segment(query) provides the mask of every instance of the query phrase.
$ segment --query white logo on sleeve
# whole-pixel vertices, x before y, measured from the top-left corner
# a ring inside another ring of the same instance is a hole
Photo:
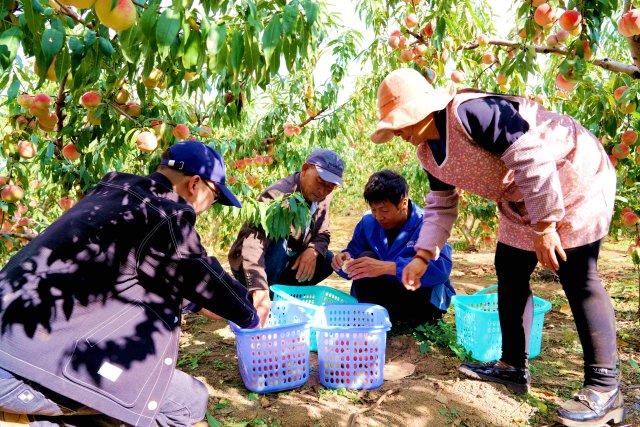
[[[113,382],[115,382],[123,372],[123,369],[116,366],[108,362],[104,362],[99,369],[98,374],[107,379]]]

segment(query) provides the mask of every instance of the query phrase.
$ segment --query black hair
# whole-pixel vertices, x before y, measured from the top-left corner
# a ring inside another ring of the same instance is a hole
[[[373,203],[388,201],[397,206],[401,200],[408,195],[408,184],[404,177],[391,170],[386,169],[377,172],[371,175],[368,180],[364,190],[364,197],[369,206]]]

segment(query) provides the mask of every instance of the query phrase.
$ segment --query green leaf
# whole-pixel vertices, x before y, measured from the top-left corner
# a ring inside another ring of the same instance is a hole
[[[233,36],[231,47],[231,57],[230,59],[231,63],[231,67],[235,75],[237,75],[239,71],[242,62],[242,58],[244,53],[244,49],[243,36],[241,31],[236,31]]]
[[[223,24],[215,27],[213,29],[210,33],[207,39],[207,49],[215,54],[217,54],[220,50],[224,44],[226,36],[226,28]]]
[[[44,55],[45,62],[44,66],[48,67],[55,56],[61,49],[63,45],[64,41],[64,34],[58,30],[52,29],[46,29],[42,35],[41,44],[41,48]]]
[[[99,37],[98,41],[100,49],[100,51],[104,54],[108,56],[111,56],[115,51],[110,41],[107,39],[103,37]]]
[[[158,20],[158,16],[157,12],[159,3],[154,1],[149,4],[146,10],[142,14],[140,20],[140,26],[143,34],[149,36],[154,33],[154,29]]]
[[[23,0],[22,2],[25,19],[27,23],[28,28],[33,35],[38,35],[38,24],[36,21],[36,14],[34,2],[31,0]],[[39,5],[36,0],[35,2]]]
[[[22,36],[22,32],[18,27],[13,27],[0,34],[0,69],[5,70],[10,68],[16,56]]]
[[[280,15],[275,15],[266,27],[262,37],[263,52],[268,65],[270,63],[270,59],[275,50],[278,45],[280,39],[281,33],[281,28]]]
[[[159,46],[170,46],[177,36],[180,29],[180,15],[173,10],[174,9],[167,9],[161,14],[156,27],[156,39]]]
[[[207,422],[209,427],[220,427],[222,426],[213,416],[208,413],[206,415]]]
[[[86,30],[84,37],[84,44],[88,47],[92,46],[95,42],[97,38],[97,36],[95,32],[91,30]]]
[[[259,397],[260,396],[256,393],[252,393],[254,392],[248,394],[247,399],[250,401],[256,401]]]
[[[199,61],[201,53],[201,49],[202,43],[200,33],[193,31],[190,35],[185,48],[184,52],[182,56],[182,60],[183,66],[187,69],[191,68],[195,66],[199,65]]]
[[[12,100],[16,98],[20,89],[21,85],[19,80],[18,80],[17,76],[14,75],[10,85],[7,91],[7,96],[9,100]]]
[[[78,37],[72,36],[74,37],[69,38],[68,42],[69,50],[75,55],[82,55],[84,51],[84,44],[82,40],[81,41]]]
[[[303,9],[304,7],[307,22],[309,26],[312,26],[315,22],[317,18],[319,10],[318,4],[311,0],[305,0],[303,4]]]
[[[283,33],[288,36],[293,28],[294,29],[295,25],[298,15],[298,1],[294,0],[286,5],[285,7],[282,22]]]

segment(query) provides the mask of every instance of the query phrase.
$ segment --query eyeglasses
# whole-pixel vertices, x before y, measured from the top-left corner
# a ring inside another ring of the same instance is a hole
[[[216,187],[215,184],[212,184],[208,181],[204,179],[201,179],[201,180],[212,192],[214,197],[213,202],[215,203],[219,198],[219,192]]]

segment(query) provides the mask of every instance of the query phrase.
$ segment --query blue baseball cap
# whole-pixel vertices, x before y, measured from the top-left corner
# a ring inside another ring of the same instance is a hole
[[[321,179],[327,182],[342,186],[343,182],[344,162],[335,152],[327,149],[315,149],[309,156],[306,161],[306,163],[314,165]]]
[[[230,190],[226,186],[225,181],[226,169],[223,158],[217,151],[197,140],[188,140],[172,145],[167,151],[169,159],[161,159],[161,164],[171,168],[182,172],[187,175],[198,175],[203,179],[215,183],[220,192],[218,202],[224,205],[240,208],[242,206],[240,202]]]

